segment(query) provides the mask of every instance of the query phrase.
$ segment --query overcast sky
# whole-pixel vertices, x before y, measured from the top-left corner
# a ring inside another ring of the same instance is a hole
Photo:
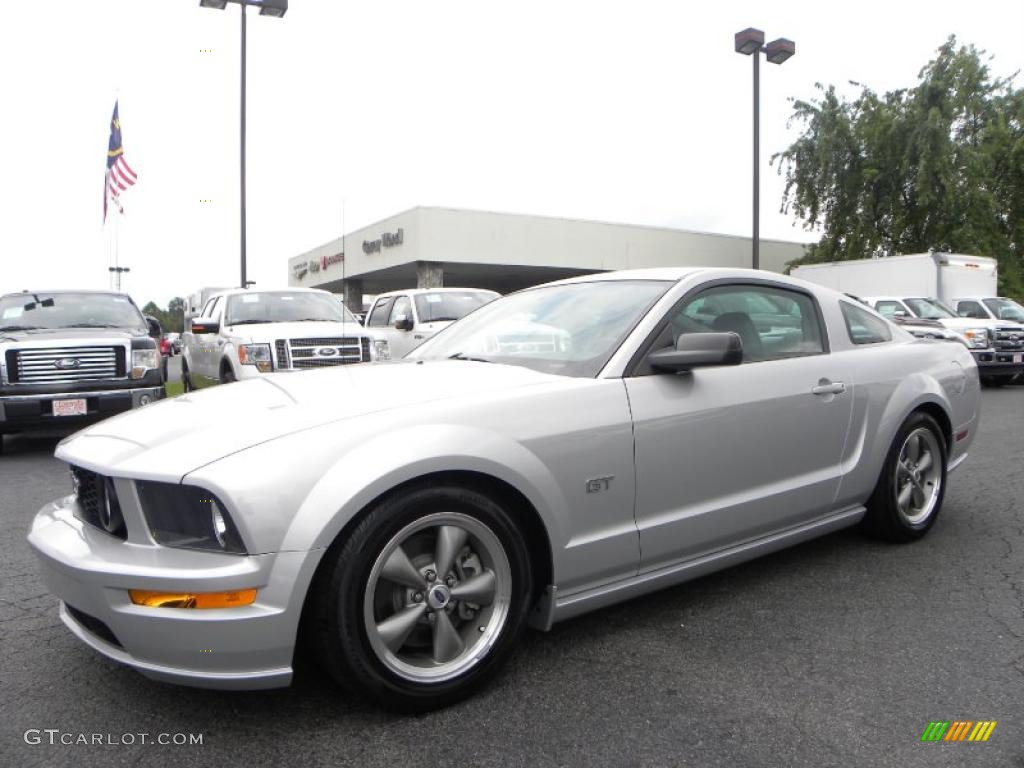
[[[732,51],[733,33],[750,25],[797,42],[797,55],[780,67],[762,62],[762,237],[806,241],[814,237],[778,211],[783,187],[767,159],[796,136],[785,128],[792,97],[811,97],[814,84],[860,81],[880,91],[909,85],[950,33],[991,53],[994,74],[1007,75],[1024,68],[1024,2],[746,2],[489,0],[293,0],[283,20],[249,14],[248,274],[261,288],[287,285],[286,259],[341,234],[354,229],[420,204],[669,226],[747,236],[750,230],[751,62]],[[117,217],[119,261],[132,269],[125,286],[140,304],[238,281],[239,7],[219,11],[200,8],[197,0],[8,0],[0,27],[0,79],[6,116],[0,126],[6,168],[0,191],[0,291],[56,287],[107,287],[113,255],[113,225],[102,226],[102,193],[110,115],[118,96],[126,157],[140,179],[123,197],[125,215]]]

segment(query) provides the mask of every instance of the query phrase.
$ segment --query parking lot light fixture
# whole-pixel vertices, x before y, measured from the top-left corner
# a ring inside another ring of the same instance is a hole
[[[752,252],[751,267],[759,270],[759,81],[759,71],[760,53],[764,52],[768,61],[774,64],[782,64],[795,54],[795,42],[781,37],[764,46],[764,32],[754,28],[748,28],[734,34],[734,50],[741,54],[751,56],[753,67],[753,183],[752,228]]]
[[[246,10],[247,6],[260,7],[260,15],[281,18],[287,12],[288,0],[200,0],[200,6],[222,10],[226,8],[227,2],[237,3],[241,9],[240,82],[241,99],[240,104],[240,279],[239,286],[247,287],[246,230]]]

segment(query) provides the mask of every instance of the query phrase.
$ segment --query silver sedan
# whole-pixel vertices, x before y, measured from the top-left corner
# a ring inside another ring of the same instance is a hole
[[[70,466],[75,492],[40,510],[28,535],[65,624],[85,645],[152,678],[199,686],[241,689],[288,685],[297,647],[308,648],[341,684],[390,708],[412,712],[450,704],[480,687],[508,656],[529,624],[543,630],[566,619],[848,526],[901,543],[922,537],[938,518],[949,473],[965,460],[978,423],[979,385],[976,365],[965,346],[915,338],[842,294],[791,278],[750,270],[666,269],[595,275],[532,288],[497,300],[466,316],[402,360],[266,377],[168,400],[97,424],[61,442],[56,455]]]

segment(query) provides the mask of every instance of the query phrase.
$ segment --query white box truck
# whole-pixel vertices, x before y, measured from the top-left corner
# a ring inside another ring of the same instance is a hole
[[[961,317],[949,306],[957,306],[960,297],[997,297],[998,263],[991,257],[935,252],[919,254],[803,265],[792,268],[792,276],[861,297],[874,309],[884,315],[936,320],[966,337],[979,367],[979,373],[984,384],[999,385],[1007,382],[1024,372],[1024,324],[989,317]]]
[[[962,296],[997,296],[997,261],[990,257],[934,252],[918,254],[803,265],[792,268],[791,275],[844,292],[863,296],[881,294],[913,297],[936,298],[947,304],[954,298]]]

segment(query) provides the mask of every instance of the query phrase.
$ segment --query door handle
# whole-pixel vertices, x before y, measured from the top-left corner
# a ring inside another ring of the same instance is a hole
[[[846,388],[845,383],[839,382],[832,382],[828,379],[822,378],[817,385],[811,388],[811,393],[815,395],[832,395],[845,393]]]

